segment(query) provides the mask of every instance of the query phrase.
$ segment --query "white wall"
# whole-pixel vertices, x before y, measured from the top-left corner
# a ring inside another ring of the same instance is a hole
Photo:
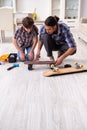
[[[47,18],[45,17],[49,17],[47,16],[51,15],[51,0],[14,0],[18,3],[16,5],[18,6],[16,8],[18,13],[19,12],[33,13],[35,8],[36,8],[36,9],[38,16],[38,20],[43,20]],[[81,5],[79,6],[81,6],[79,19],[81,17],[87,17],[87,6],[86,8],[87,4],[87,0],[81,0]]]
[[[26,12],[30,13],[34,12],[35,7],[38,15],[38,19],[43,20],[50,15],[51,15],[51,9],[50,5],[51,7],[51,2],[50,1],[52,0],[17,0],[17,11],[20,12]]]

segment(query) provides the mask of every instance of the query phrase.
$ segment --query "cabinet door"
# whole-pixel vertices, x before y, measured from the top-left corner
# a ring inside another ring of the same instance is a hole
[[[11,0],[0,0],[0,7],[7,6],[8,6],[12,7],[13,5],[13,1]]]
[[[60,17],[60,0],[53,0],[51,1],[52,13],[50,13],[54,16],[55,15],[59,17]]]
[[[77,19],[78,17],[78,10],[79,4],[79,0],[65,0],[65,14],[64,18],[67,19]]]

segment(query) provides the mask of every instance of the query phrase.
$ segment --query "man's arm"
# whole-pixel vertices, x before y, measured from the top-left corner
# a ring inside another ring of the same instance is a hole
[[[40,52],[42,48],[43,44],[41,41],[38,41],[38,46],[36,55],[36,59],[40,58]]]
[[[36,59],[39,59],[40,57],[40,52],[42,48],[43,44],[42,40],[43,42],[43,36],[41,35],[45,33],[45,28],[43,24],[40,28],[39,35],[38,45],[36,55]]]
[[[70,31],[71,30],[67,27],[69,26],[65,26],[63,32],[65,34],[65,38],[67,43],[69,47],[69,49],[58,58],[57,57],[56,64],[57,65],[61,64],[64,59],[75,52],[76,48],[76,44],[72,34]]]

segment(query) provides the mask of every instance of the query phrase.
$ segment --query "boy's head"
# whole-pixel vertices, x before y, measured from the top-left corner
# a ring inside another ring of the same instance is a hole
[[[25,17],[22,21],[22,24],[26,31],[30,30],[32,27],[34,23],[33,19],[29,17]]]

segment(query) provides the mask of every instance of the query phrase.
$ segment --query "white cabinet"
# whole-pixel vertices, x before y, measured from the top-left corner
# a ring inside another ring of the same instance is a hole
[[[21,12],[22,12],[21,9],[24,5],[23,2],[25,1],[21,0],[12,0],[13,2],[14,13]],[[25,8],[26,10],[26,7]]]
[[[56,15],[60,16],[60,0],[52,0],[52,6],[51,4],[52,8],[52,15]]]
[[[64,18],[67,19],[74,19],[78,18],[78,12],[79,0],[65,0],[65,11]]]
[[[80,12],[80,4],[81,0],[65,0],[64,7],[64,14],[63,18],[65,23],[66,23],[71,27],[78,27],[79,16]]]
[[[66,23],[71,27],[75,27],[76,25],[77,20],[78,22],[80,10],[80,6],[81,0],[51,0],[51,15],[55,16],[53,15],[55,15],[61,18],[59,19],[63,21]]]
[[[13,7],[14,12],[16,12],[16,0],[0,0],[0,7]]]
[[[12,0],[14,12],[15,13],[17,9],[17,5],[15,4],[17,4],[16,1],[17,0]]]
[[[63,12],[62,8],[63,10],[63,7],[62,0],[51,0],[51,14],[52,16],[56,15],[56,16],[60,17],[61,20],[63,16],[62,10]]]
[[[8,6],[12,7],[12,3],[13,5],[12,0],[0,0],[0,7],[7,6]]]
[[[16,9],[14,7],[16,7],[16,2],[15,1],[17,0],[0,0],[0,7],[13,7],[14,10]]]

